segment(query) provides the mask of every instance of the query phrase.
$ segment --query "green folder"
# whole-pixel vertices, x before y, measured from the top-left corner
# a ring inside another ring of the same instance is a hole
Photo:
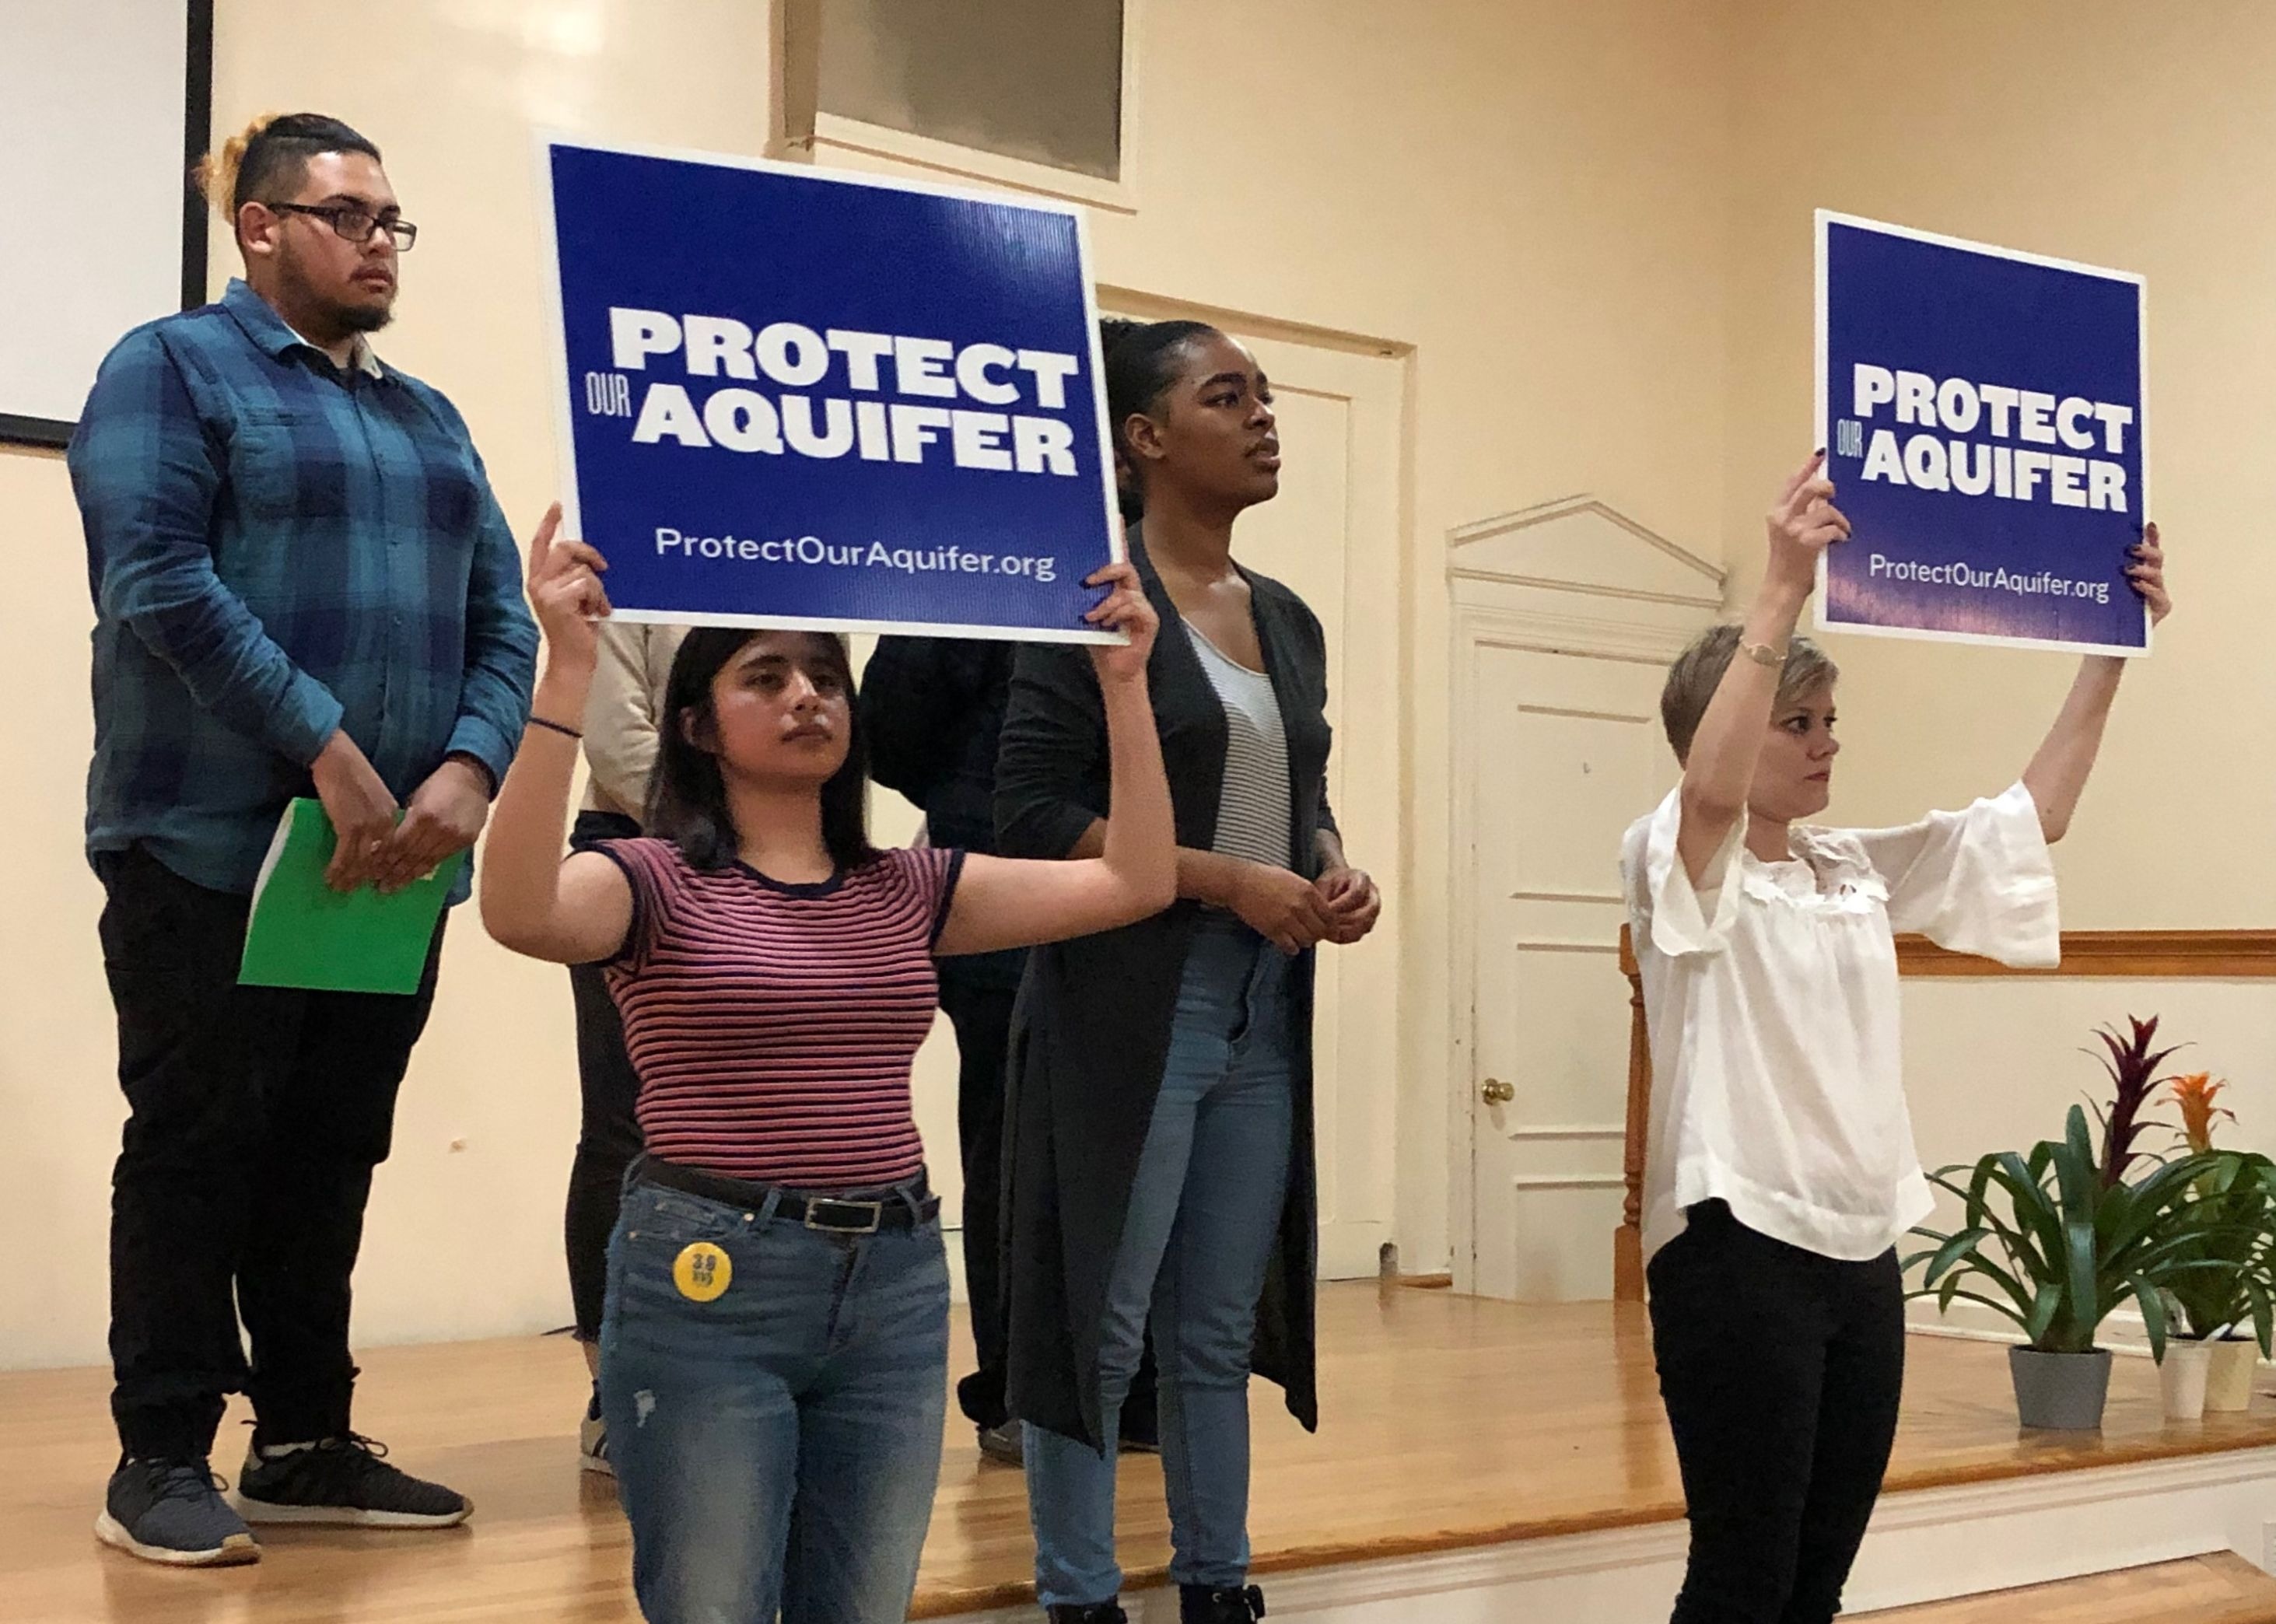
[[[293,800],[281,822],[257,880],[239,972],[239,984],[338,991],[413,994],[420,985],[440,912],[467,855],[457,852],[423,878],[390,896],[368,884],[345,895],[330,889],[323,879],[336,846],[336,831],[318,800]]]

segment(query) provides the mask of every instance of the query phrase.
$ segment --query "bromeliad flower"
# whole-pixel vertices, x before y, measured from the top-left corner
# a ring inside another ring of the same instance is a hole
[[[2130,1036],[2121,1036],[2114,1027],[2099,1028],[2097,1034],[2109,1052],[2102,1061],[2116,1089],[2107,1112],[2101,1113],[2104,1136],[2101,1177],[2105,1188],[2114,1188],[2121,1182],[2133,1154],[2133,1141],[2146,1124],[2141,1120],[2141,1110],[2157,1084],[2157,1067],[2180,1046],[2151,1051],[2159,1020],[2154,1015],[2145,1021],[2129,1015]]]
[[[2181,1113],[2183,1135],[2191,1151],[2201,1155],[2211,1150],[2214,1119],[2220,1117],[2235,1122],[2234,1112],[2215,1105],[2214,1097],[2228,1085],[2223,1081],[2213,1081],[2208,1073],[2181,1074],[2169,1080],[2172,1095]]]

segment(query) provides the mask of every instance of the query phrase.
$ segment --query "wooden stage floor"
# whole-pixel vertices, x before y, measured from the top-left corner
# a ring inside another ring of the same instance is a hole
[[[0,1620],[208,1624],[632,1620],[627,1535],[609,1481],[578,1472],[573,1432],[586,1390],[580,1359],[565,1338],[380,1349],[366,1356],[358,1421],[409,1468],[448,1481],[477,1501],[470,1526],[436,1535],[271,1529],[260,1566],[197,1573],[159,1570],[97,1546],[90,1529],[114,1455],[107,1423],[105,1372],[82,1370],[0,1376]],[[1260,1574],[1676,1519],[1682,1506],[1640,1310],[1605,1304],[1529,1306],[1359,1282],[1323,1290],[1323,1431],[1306,1437],[1263,1385],[1257,1389],[1253,1536]],[[1891,1490],[1920,1488],[2276,1444],[2276,1404],[2262,1396],[2251,1414],[2170,1427],[2160,1420],[2154,1369],[2145,1359],[2116,1360],[2106,1430],[2098,1436],[2019,1435],[2000,1346],[1916,1337]],[[914,1614],[921,1618],[1020,1602],[1032,1560],[1020,1476],[979,1460],[969,1428],[954,1420]],[[1169,1555],[1157,1461],[1125,1458],[1121,1549],[1134,1587],[1159,1579]],[[247,1435],[234,1408],[214,1464],[233,1476]]]

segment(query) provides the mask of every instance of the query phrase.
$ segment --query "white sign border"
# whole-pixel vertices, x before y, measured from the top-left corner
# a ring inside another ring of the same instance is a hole
[[[2136,430],[2142,469],[2138,511],[2146,525],[2151,513],[2147,284],[2143,275],[1916,229],[1821,208],[1814,214],[1814,430],[1817,445],[1830,448],[1828,227],[1836,224],[2045,268],[2060,269],[2128,285],[2136,288],[2140,410]],[[2156,629],[2143,603],[2143,642],[2140,647],[1882,626],[1828,618],[1828,558],[1822,551],[1817,561],[1816,594],[1812,606],[1812,630],[1819,633],[2133,658],[2147,657],[2152,651]]]
[[[1085,311],[1104,507],[1111,562],[1128,562],[1128,551],[1119,505],[1087,208],[1071,202],[736,155],[662,146],[597,140],[542,126],[534,132],[542,263],[540,280],[547,300],[547,352],[551,364],[555,436],[561,471],[562,534],[581,536],[573,424],[574,396],[568,360],[551,152],[560,147],[978,201],[1071,218],[1075,227]],[[675,611],[616,610],[610,618],[633,624],[709,625],[866,634],[901,634],[1004,641],[1116,646],[1127,641],[1122,634],[1087,629],[707,613],[695,621]]]

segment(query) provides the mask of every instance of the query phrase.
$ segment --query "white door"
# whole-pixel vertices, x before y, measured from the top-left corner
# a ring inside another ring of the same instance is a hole
[[[1620,1220],[1628,1003],[1616,960],[1622,912],[1615,867],[1620,833],[1663,793],[1674,773],[1656,717],[1663,667],[1633,659],[1556,653],[1483,641],[1473,644],[1472,900],[1476,944],[1472,1077],[1475,1289],[1485,1294],[1536,1301],[1593,1300],[1612,1294],[1612,1237]]]
[[[1622,1172],[1630,1004],[1617,952],[1624,913],[1617,863],[1624,830],[1661,799],[1678,775],[1658,713],[1667,662],[1720,608],[1721,573],[1591,498],[1559,502],[1460,532],[1453,569],[1455,1029],[1449,1081],[1464,1097],[1456,1104],[1456,1283],[1483,1294],[1530,1301],[1596,1300],[1612,1295],[1613,1241],[1625,1200]]]
[[[1329,788],[1353,861],[1369,869],[1386,893],[1385,922],[1366,945],[1323,952],[1316,1046],[1322,1273],[1326,1279],[1371,1275],[1390,1230],[1392,1200],[1398,972],[1399,737],[1400,710],[1398,594],[1400,374],[1398,361],[1316,345],[1239,335],[1255,349],[1274,387],[1285,460],[1279,497],[1243,516],[1234,539],[1240,561],[1297,590],[1321,618],[1330,647],[1331,720],[1337,729]],[[947,1221],[960,1224],[962,1183],[956,1147],[957,1065],[952,1031],[944,1017],[918,1057],[914,1077],[915,1111]],[[872,796],[873,837],[882,844],[906,843],[919,818],[899,795],[880,790]],[[866,662],[875,640],[855,640],[856,665]]]

